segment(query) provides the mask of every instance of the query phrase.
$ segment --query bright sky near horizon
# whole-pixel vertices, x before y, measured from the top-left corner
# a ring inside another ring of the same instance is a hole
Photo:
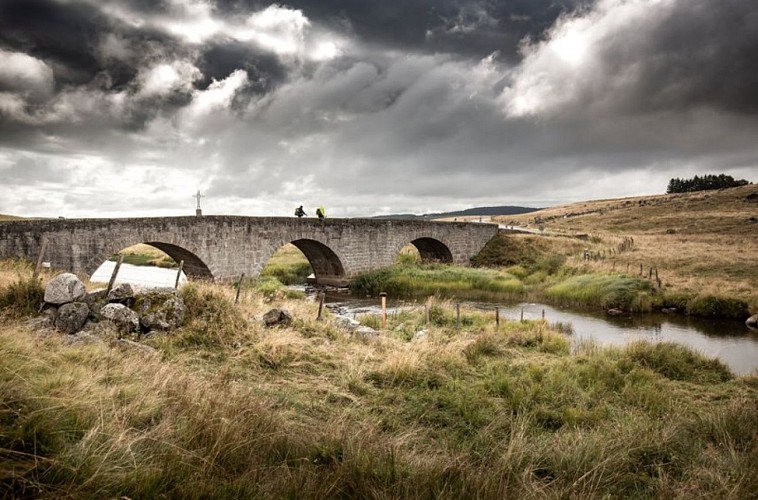
[[[102,217],[194,214],[196,189],[202,190],[205,214],[288,215],[301,203],[310,214],[323,204],[330,216],[367,216],[390,213],[427,213],[496,205],[547,206],[581,200],[665,192],[669,178],[722,173],[758,182],[758,3],[751,0],[299,0],[277,3],[241,0],[0,0],[0,213],[28,216]]]

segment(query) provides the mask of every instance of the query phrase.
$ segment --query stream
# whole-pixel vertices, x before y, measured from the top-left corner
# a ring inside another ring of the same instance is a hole
[[[588,340],[602,346],[621,346],[640,340],[651,342],[672,342],[687,346],[709,357],[714,357],[724,362],[736,376],[758,373],[758,332],[751,331],[741,321],[715,320],[660,313],[612,316],[601,313],[582,312],[536,303],[502,304],[498,303],[460,302],[468,306],[483,310],[492,310],[494,323],[494,307],[499,307],[501,321],[521,319],[522,310],[525,321],[541,319],[544,311],[544,318],[550,322],[571,323],[573,327],[572,346]],[[327,295],[326,305],[335,312],[353,317],[362,314],[381,314],[380,299],[359,299],[343,294]],[[388,315],[407,307],[423,307],[423,301],[415,303],[388,299]]]

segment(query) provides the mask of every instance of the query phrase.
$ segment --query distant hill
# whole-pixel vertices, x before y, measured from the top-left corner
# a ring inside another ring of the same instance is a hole
[[[10,215],[0,214],[0,221],[5,220],[18,220],[22,218],[20,217]]]
[[[377,216],[372,217],[378,219],[398,219],[402,220],[425,219],[437,219],[454,217],[501,216],[525,214],[540,210],[540,208],[536,208],[512,206],[496,206],[494,207],[477,207],[459,211],[425,214],[421,215],[411,214],[397,214]]]

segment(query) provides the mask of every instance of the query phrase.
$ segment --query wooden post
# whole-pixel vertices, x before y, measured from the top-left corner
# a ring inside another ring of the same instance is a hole
[[[544,322],[545,318],[545,309],[542,309],[542,319]]]
[[[629,269],[630,265],[631,264],[627,263],[626,273],[628,274],[629,273]]]
[[[245,276],[245,273],[242,273],[239,279],[235,298],[235,304],[238,304],[239,299],[241,290]],[[177,284],[178,282],[178,275],[177,277]]]
[[[496,327],[496,331],[499,330],[500,318],[499,311],[499,307],[496,306],[495,309],[495,317]]]
[[[643,276],[643,267],[642,263],[640,263],[640,267],[639,276]]]
[[[653,270],[651,266],[649,269],[649,274],[648,279],[652,279]]]
[[[106,289],[105,293],[106,297],[111,290],[114,284],[121,265],[123,260],[123,255],[119,254],[117,262],[114,268],[110,279]]]
[[[524,320],[524,309],[522,305],[521,312],[520,321],[523,322]]]
[[[184,260],[180,260],[179,267],[177,271],[175,283],[175,289],[177,289],[179,284],[180,277],[183,270]],[[244,274],[243,272],[243,276],[244,278]]]
[[[459,329],[460,329],[460,303],[456,303],[456,328]]]
[[[387,318],[386,311],[386,296],[387,296],[386,292],[382,292],[380,293],[381,301],[381,327],[383,330],[386,329],[386,322]]]
[[[33,274],[33,279],[36,280],[40,273],[44,256],[47,246],[48,241],[46,236],[43,235],[42,238],[39,252],[37,260]]]
[[[319,293],[319,305],[318,309],[317,318],[315,318],[319,321],[323,319],[322,316],[323,309],[325,297],[325,291],[324,293],[323,291]]]

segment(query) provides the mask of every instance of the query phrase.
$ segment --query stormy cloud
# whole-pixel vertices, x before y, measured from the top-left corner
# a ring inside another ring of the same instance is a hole
[[[332,216],[363,216],[391,212],[421,212],[505,204],[541,206],[582,199],[663,192],[669,178],[721,172],[755,181],[758,173],[758,60],[758,8],[750,0],[433,0],[398,2],[331,0],[300,0],[281,4],[236,0],[201,1],[5,0],[0,11],[0,212],[21,215],[114,216],[192,213],[192,194],[200,187],[206,194],[206,212],[289,216],[294,205],[327,205]]]

